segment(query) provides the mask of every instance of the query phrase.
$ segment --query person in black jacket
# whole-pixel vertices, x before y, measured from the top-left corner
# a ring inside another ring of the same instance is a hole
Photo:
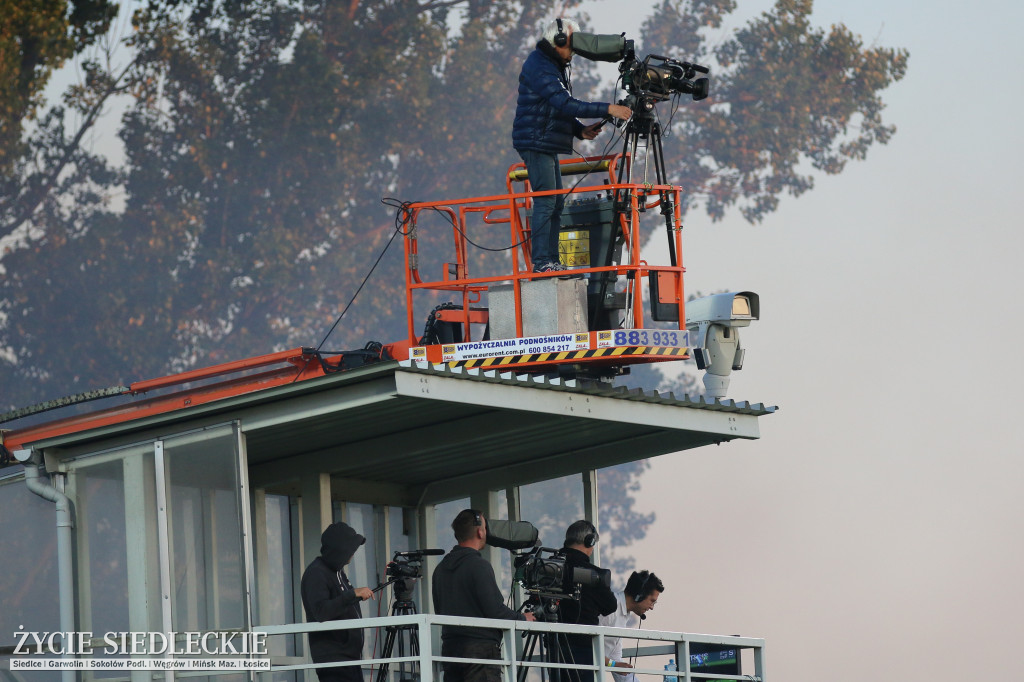
[[[479,553],[486,543],[487,532],[486,521],[481,512],[471,509],[460,511],[451,525],[458,543],[437,566],[432,577],[432,593],[435,612],[440,615],[517,620],[536,620],[531,612],[524,615],[505,606],[491,564]],[[495,629],[445,625],[442,628],[442,656],[484,659],[500,659],[501,631]],[[444,682],[500,682],[502,675],[501,666],[482,664],[443,663]]]
[[[335,620],[362,618],[360,601],[374,598],[372,590],[367,587],[353,588],[344,571],[357,549],[365,542],[365,538],[345,523],[339,522],[330,525],[323,531],[321,553],[306,569],[301,579],[301,595],[307,622],[323,622]],[[311,657],[314,663],[321,663],[358,660],[362,659],[363,637],[362,628],[308,633]],[[363,678],[359,665],[315,670],[320,682],[362,682]]]
[[[599,134],[602,121],[585,126],[578,118],[601,118],[607,115],[626,120],[633,112],[626,106],[601,102],[586,102],[572,97],[568,70],[572,57],[571,34],[579,28],[574,20],[559,18],[550,23],[533,51],[524,62],[520,75],[516,110],[512,133],[513,145],[525,163],[532,192],[563,189],[557,154],[572,154],[574,138],[592,140]],[[559,261],[558,242],[565,195],[534,197],[531,221],[531,259],[534,272],[561,271],[567,269]]]
[[[600,616],[609,615],[617,610],[617,600],[609,585],[603,584],[581,586],[579,600],[562,599],[559,604],[559,623],[598,626]],[[566,561],[565,568],[566,577],[572,576],[575,567],[594,569],[599,568],[589,561],[600,536],[591,521],[579,520],[570,525],[566,531],[563,549]],[[581,665],[593,665],[593,637],[583,634],[570,634],[565,636],[563,654],[564,660]],[[560,676],[563,682],[593,682],[594,675],[593,671],[564,670]],[[566,584],[565,591],[571,592],[574,585]]]

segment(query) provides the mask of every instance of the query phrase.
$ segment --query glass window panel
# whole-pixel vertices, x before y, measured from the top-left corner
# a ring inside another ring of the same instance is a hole
[[[414,520],[402,507],[388,507],[389,535],[390,533],[391,552],[402,551],[406,551],[423,548],[413,546],[414,528],[415,525]],[[410,525],[407,528],[405,522],[407,516]]]
[[[283,624],[295,622],[292,600],[293,590],[293,574],[291,501],[287,496],[267,494],[265,501],[265,517],[268,564],[266,568],[268,575],[266,581],[268,592],[260,595],[261,622],[265,624]],[[272,657],[296,655],[296,635],[268,637],[268,651]],[[294,682],[296,675],[294,670],[258,676],[266,682]]]
[[[223,428],[164,440],[164,453],[168,492],[168,518],[171,540],[172,623],[175,631],[196,631],[245,627],[247,623],[245,597],[245,568],[241,527],[236,435],[232,427]]]
[[[366,538],[366,542],[354,555],[349,565],[344,569],[354,587],[366,586],[372,589],[379,584],[383,575],[384,567],[382,563],[378,572],[376,550],[376,532],[374,520],[374,508],[371,504],[346,503],[347,524]],[[369,615],[364,608],[364,616]]]
[[[80,630],[100,633],[130,631],[128,593],[127,547],[125,513],[124,465],[120,459],[113,459],[91,466],[86,459],[70,473],[74,480],[76,511],[76,531],[78,551],[78,578],[79,602],[82,606],[79,625]]]
[[[76,589],[78,630],[97,633],[156,630],[160,624],[159,561],[155,498],[156,494],[153,443],[148,442],[91,455],[67,463],[67,493],[75,505]],[[82,679],[103,679],[118,676],[114,671],[84,674]]]
[[[4,557],[4,570],[0,572],[0,646],[12,646],[17,643],[15,635],[23,625],[25,631],[36,632],[59,631],[58,574],[56,556],[56,514],[54,504],[30,492],[21,476],[0,482],[0,509],[4,510],[3,522],[0,526],[0,556]],[[38,678],[46,681],[59,679],[59,671]],[[8,661],[1,661],[0,670],[9,669]]]
[[[522,520],[531,522],[538,528],[540,540],[543,546],[557,549],[562,547],[566,528],[575,521],[584,518],[582,476],[577,473],[564,477],[535,483],[520,487],[520,507]]]
[[[497,552],[501,562],[501,572],[496,576],[499,586],[506,595],[511,591],[512,577],[512,554],[507,550],[496,548],[492,551]],[[507,502],[507,494],[504,489],[494,493],[496,502],[497,516],[494,518],[503,519],[509,519],[509,512]]]
[[[434,505],[435,521],[438,547],[447,551],[456,545],[451,524],[459,512],[470,507],[470,498],[463,498]]]
[[[283,624],[296,622],[291,604],[291,596],[293,588],[291,518],[291,505],[288,496],[267,494],[266,499],[266,517],[265,521],[267,530],[268,578],[267,582],[270,587],[270,594],[261,595],[261,612],[267,615],[261,620],[266,624]]]

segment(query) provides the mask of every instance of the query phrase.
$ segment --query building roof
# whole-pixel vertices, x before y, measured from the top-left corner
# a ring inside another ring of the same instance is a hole
[[[604,384],[505,372],[458,369],[407,362],[387,362],[248,393],[205,404],[54,437],[30,445],[58,459],[125,442],[155,438],[216,423],[237,420],[245,437],[251,485],[281,492],[296,492],[300,475],[312,472],[329,472],[348,500],[410,504],[452,499],[485,485],[502,488],[732,440],[759,438],[757,418],[777,410],[758,403],[724,401],[612,387]]]

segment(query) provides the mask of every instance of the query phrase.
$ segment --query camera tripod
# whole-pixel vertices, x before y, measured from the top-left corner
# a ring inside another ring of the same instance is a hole
[[[668,185],[662,142],[662,130],[654,112],[655,100],[648,97],[638,97],[631,95],[624,103],[628,103],[634,114],[625,124],[623,135],[624,139],[622,153],[623,162],[618,166],[616,180],[617,184],[630,184],[641,141],[646,141],[645,148],[647,152],[644,161],[643,183],[648,183],[648,166],[653,163],[655,176],[653,184]],[[593,291],[589,295],[590,320],[599,320],[602,313],[601,306],[609,289],[614,287],[617,276],[613,273],[602,273],[596,283],[592,281]],[[675,205],[671,192],[661,190],[659,206],[665,218],[671,266],[679,265],[673,236],[675,213]],[[616,264],[616,245],[626,238],[620,232],[618,237],[608,238],[604,254],[599,255],[600,260],[596,265],[608,267]],[[620,189],[616,191],[614,205],[616,215],[628,213],[630,205],[630,194],[633,190]],[[642,198],[639,210],[644,211],[646,199]],[[635,286],[636,282],[630,281],[627,285],[627,294],[630,286]]]
[[[565,633],[537,632],[530,631],[524,637],[522,661],[531,661],[536,651],[541,662],[551,664],[575,664]],[[558,607],[557,602],[549,598],[541,598],[540,601],[533,600],[531,604],[542,607],[533,609],[538,621],[557,622]],[[553,669],[541,668],[541,678],[556,682],[574,682],[578,677],[578,671],[559,668]],[[524,682],[531,668],[523,666],[519,668],[517,682]],[[531,605],[529,600],[525,606]]]
[[[628,184],[632,181],[633,168],[641,139],[647,141],[643,183],[648,183],[647,172],[648,164],[653,161],[655,176],[654,185],[668,185],[662,142],[662,133],[661,126],[654,113],[655,100],[645,97],[638,97],[632,103],[633,115],[625,125],[622,157],[627,161],[619,166],[617,172],[617,183]],[[665,216],[666,227],[669,237],[668,242],[670,257],[670,264],[674,266],[678,265],[674,241],[672,237],[675,207],[670,193],[663,190],[659,192],[661,213]],[[616,207],[624,211],[629,204],[628,190],[619,190],[616,194]],[[608,259],[612,258],[609,252]]]
[[[385,627],[386,635],[381,657],[385,659],[392,657],[397,643],[397,657],[418,656],[420,652],[417,629],[415,625],[390,625]],[[415,603],[411,600],[414,578],[393,578],[377,589],[382,589],[390,585],[394,585],[395,599],[391,611],[390,616],[413,615],[417,613]],[[398,682],[412,682],[420,679],[419,666],[418,662],[400,662],[398,666]],[[388,682],[389,663],[385,662],[381,664],[376,676],[376,682]]]

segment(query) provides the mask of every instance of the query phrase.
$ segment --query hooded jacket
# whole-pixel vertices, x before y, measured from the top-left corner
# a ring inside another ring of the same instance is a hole
[[[301,595],[307,622],[321,622],[345,619],[357,619],[361,617],[360,601],[342,568],[349,562],[357,549],[365,542],[365,538],[345,523],[337,522],[327,527],[322,535],[321,554],[306,568],[301,581]],[[313,632],[308,635],[312,660],[316,663],[338,661],[357,660],[361,658],[364,638],[362,628],[321,632]]]
[[[432,581],[432,590],[434,609],[437,614],[478,618],[491,618],[513,620],[526,620],[523,615],[505,606],[495,578],[492,566],[476,549],[457,545],[447,554],[434,571]],[[442,625],[442,640],[472,639],[501,643],[501,631],[487,628],[479,628]]]
[[[542,40],[524,62],[519,79],[518,99],[512,134],[514,148],[518,151],[530,150],[551,154],[570,154],[573,150],[573,137],[582,139],[583,124],[577,118],[600,118],[607,114],[609,103],[590,103],[573,98],[569,91],[567,68],[548,41]]]

